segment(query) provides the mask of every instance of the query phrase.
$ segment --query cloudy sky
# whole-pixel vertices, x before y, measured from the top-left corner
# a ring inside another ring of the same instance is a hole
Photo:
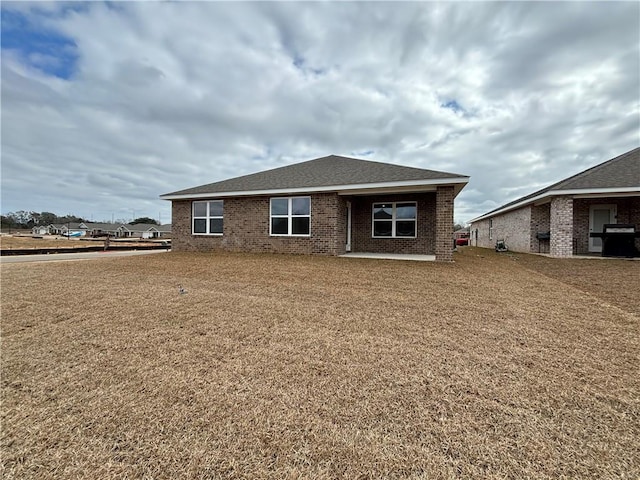
[[[61,215],[71,213],[96,221],[147,216],[170,222],[170,203],[158,199],[160,194],[331,154],[347,156],[470,175],[471,181],[456,200],[455,219],[463,222],[518,197],[632,149],[640,144],[640,4],[636,2],[399,3],[211,2],[14,3],[2,1],[1,132],[2,213],[19,210],[50,211]]]

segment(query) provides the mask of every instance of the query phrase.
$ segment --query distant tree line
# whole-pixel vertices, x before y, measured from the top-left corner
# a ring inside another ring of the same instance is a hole
[[[0,215],[0,226],[2,230],[15,229],[30,229],[36,226],[44,226],[54,224],[79,223],[89,221],[81,217],[70,215],[59,216],[50,212],[45,212],[25,211],[21,210],[16,212],[11,212],[5,215]],[[147,217],[139,217],[128,223],[131,224],[137,224],[141,223],[154,224],[158,224],[157,220]],[[119,220],[115,223],[126,223],[128,222]]]
[[[129,222],[130,225],[139,224],[150,224],[159,225],[159,223],[155,220],[149,217],[139,217]]]
[[[59,216],[50,212],[45,212],[25,211],[21,210],[16,212],[11,212],[5,215],[0,216],[1,225],[2,229],[32,229],[34,226],[43,225],[70,223],[78,223],[86,221],[85,219],[72,215]]]

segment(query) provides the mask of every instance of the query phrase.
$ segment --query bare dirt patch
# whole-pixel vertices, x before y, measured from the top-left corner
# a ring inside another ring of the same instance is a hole
[[[464,249],[453,264],[265,255],[164,254],[96,262],[2,265],[2,430],[0,442],[4,478],[637,478],[640,474],[639,297],[619,297],[546,272],[543,264],[478,249]],[[629,283],[637,281],[640,262],[612,261]]]

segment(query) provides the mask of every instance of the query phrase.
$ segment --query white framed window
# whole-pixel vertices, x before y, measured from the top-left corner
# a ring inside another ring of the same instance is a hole
[[[192,231],[193,235],[223,235],[223,200],[211,200],[209,201],[194,201],[192,204]]]
[[[489,240],[491,240],[493,236],[493,219],[489,219]]]
[[[310,236],[311,198],[307,196],[305,197],[282,197],[270,199],[270,235],[275,236]]]
[[[372,236],[375,238],[416,238],[417,226],[417,202],[385,202],[383,203],[374,203],[372,210]]]

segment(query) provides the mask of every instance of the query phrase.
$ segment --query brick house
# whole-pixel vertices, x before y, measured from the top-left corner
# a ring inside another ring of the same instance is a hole
[[[438,261],[450,261],[452,256],[453,200],[469,180],[467,176],[331,155],[317,159],[162,195],[161,198],[172,201],[172,250],[177,251],[215,251],[276,252],[302,254],[340,255],[348,252],[397,253],[434,255]]]
[[[602,251],[602,239],[590,236],[590,232],[602,232],[603,225],[616,223],[636,225],[640,229],[640,147],[628,152],[498,208],[471,220],[471,245],[488,248],[493,248],[497,239],[504,239],[510,250],[522,252],[548,253],[556,257],[568,257],[574,255],[594,254]],[[640,240],[636,239],[636,248],[640,248]]]

